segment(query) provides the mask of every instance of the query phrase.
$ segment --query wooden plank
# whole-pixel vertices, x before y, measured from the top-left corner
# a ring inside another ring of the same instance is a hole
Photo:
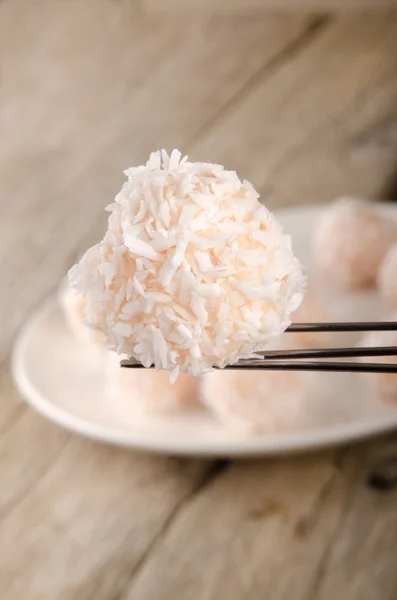
[[[339,509],[337,505],[328,512],[323,531],[317,531],[310,545],[304,545],[294,532],[301,529],[304,522],[312,522],[316,525],[324,504],[323,495],[329,496],[339,474],[329,454],[317,459],[244,463],[234,465],[204,493],[194,498],[189,508],[181,511],[140,570],[120,600],[133,600],[146,597],[161,600],[176,597],[212,600],[219,598],[255,600],[259,598],[273,598],[279,600],[290,598],[292,589],[296,599],[306,598],[310,584],[310,573],[315,574],[318,556],[335,526]],[[197,525],[201,523],[207,524],[200,535]]]
[[[346,501],[347,505],[332,544],[325,557],[321,575],[313,589],[312,600],[330,600],[335,597],[368,600],[376,597],[385,599],[393,597],[397,584],[393,558],[397,540],[397,524],[395,506],[396,492],[387,495],[368,492],[361,483],[365,477],[362,466],[357,475],[357,484]],[[360,577],[359,573],[365,573],[365,578]]]
[[[259,12],[271,10],[278,10],[298,12],[307,12],[336,11],[345,13],[351,11],[357,11],[366,10],[377,11],[396,7],[395,0],[142,0],[142,8],[148,13],[154,13],[176,11],[180,14],[192,12],[205,13],[212,13],[216,12],[230,14],[238,12],[246,14],[251,11]]]
[[[289,204],[324,202],[346,193],[376,196],[395,167],[397,145],[389,144],[386,153],[376,141],[384,130],[396,124],[397,70],[397,15],[393,13],[383,16],[345,18],[320,31],[318,36],[307,48],[295,54],[278,69],[264,76],[253,93],[236,104],[211,128],[204,132],[191,153],[194,157],[209,157],[233,168],[250,180],[263,192],[263,201],[273,207]]]
[[[346,600],[390,599],[397,584],[393,550],[397,541],[397,515],[395,510],[396,492],[386,497],[366,487],[366,477],[374,448],[361,446],[347,452],[330,455],[264,462],[236,464],[180,511],[138,572],[119,600],[137,600],[141,598],[155,598],[159,600],[182,597],[190,600],[227,598],[231,600],[267,598],[289,600],[293,589],[293,600],[333,600],[337,597]]]
[[[52,447],[48,446],[47,462],[53,463],[37,478],[38,439],[36,430],[34,443],[30,448],[35,472],[29,487],[8,509],[1,520],[0,535],[0,593],[3,600],[50,600],[54,598],[107,599],[116,596],[118,590],[130,577],[174,513],[211,475],[210,462],[183,461],[139,455],[78,439],[72,439],[55,458]],[[26,454],[23,448],[19,461],[14,461],[14,470],[18,467],[25,486],[28,479]],[[59,431],[41,420],[42,435],[56,437]],[[1,479],[11,487],[10,479]],[[46,449],[43,443],[41,453]]]

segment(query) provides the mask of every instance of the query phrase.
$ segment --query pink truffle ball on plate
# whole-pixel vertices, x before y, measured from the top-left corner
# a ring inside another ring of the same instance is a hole
[[[191,375],[180,374],[174,384],[170,383],[169,373],[165,371],[157,371],[153,369],[129,369],[120,367],[120,359],[127,358],[108,351],[106,363],[106,391],[109,399],[122,411],[127,415],[145,415],[176,412],[194,407],[197,403],[197,387],[198,379]]]
[[[397,402],[397,373],[372,373],[370,374],[362,374],[364,381],[368,381],[377,395],[386,401],[393,402]],[[360,346],[364,347],[383,346],[397,346],[397,332],[389,331],[381,332],[370,332],[363,337]],[[380,357],[362,358],[362,362],[390,363],[397,364],[397,356],[389,356],[387,357]],[[393,314],[388,320],[397,320],[397,314]]]
[[[382,296],[392,308],[397,308],[397,244],[393,244],[389,249],[380,266],[378,273],[378,288]]]
[[[325,211],[314,236],[314,253],[318,268],[331,283],[342,289],[351,290],[369,287],[375,284],[378,268],[389,247],[397,238],[397,225],[382,215],[375,206],[366,201],[353,198],[342,198],[334,203]]]
[[[64,317],[69,328],[77,339],[82,343],[91,346],[96,346],[104,351],[103,344],[103,335],[84,324],[85,314],[85,309],[87,301],[66,283],[62,283],[58,292],[58,300],[62,310]]]
[[[291,372],[285,373],[279,372],[219,370],[205,375],[201,378],[200,393],[200,401],[227,427],[248,434],[271,434],[286,430],[294,425],[296,417],[301,409],[308,386],[310,375],[306,373]]]
[[[305,296],[301,305],[293,315],[292,320],[293,323],[313,323],[328,322],[332,320],[320,292],[314,289],[309,286]],[[335,340],[329,332],[323,333],[307,332],[309,333],[289,333],[282,337],[283,347],[296,348],[321,348],[331,344]]]

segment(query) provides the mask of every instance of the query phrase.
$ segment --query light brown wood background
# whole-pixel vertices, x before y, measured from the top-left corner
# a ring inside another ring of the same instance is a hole
[[[193,158],[220,161],[253,181],[269,206],[331,201],[338,194],[354,193],[377,197],[385,193],[397,163],[397,15],[394,11],[343,15],[332,12],[249,12],[237,15],[149,15],[145,5],[123,0],[1,0],[0,11],[0,600],[290,600],[392,600],[396,597],[397,491],[381,494],[365,486],[368,472],[394,438],[309,456],[247,463],[188,460],[147,456],[81,439],[43,420],[21,401],[10,378],[10,353],[15,336],[28,315],[52,291],[78,254],[101,235],[106,219],[103,209],[121,185],[123,168],[144,160],[151,149],[178,147]]]
[[[229,13],[246,13],[251,11],[264,12],[271,10],[276,10],[304,12],[335,11],[345,13],[353,11],[367,10],[376,11],[387,9],[396,8],[396,0],[140,0],[140,7],[147,12],[159,12],[172,11],[189,13],[193,11],[210,14],[214,12]]]

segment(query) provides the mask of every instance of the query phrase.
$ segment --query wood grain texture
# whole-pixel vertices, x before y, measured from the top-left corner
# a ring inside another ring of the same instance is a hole
[[[149,597],[161,600],[180,596],[189,600],[225,598],[255,600],[261,598],[289,599],[306,600],[321,598],[325,600],[389,598],[396,578],[392,556],[397,539],[396,492],[384,497],[367,488],[365,484],[369,458],[375,447],[358,447],[353,451],[280,461],[235,464],[208,488],[197,494],[177,515],[119,600],[128,600]]]
[[[377,195],[385,180],[394,170],[397,159],[397,145],[389,144],[386,152],[376,143],[381,125],[385,131],[395,126],[397,118],[397,60],[396,13],[366,18],[353,17],[326,23],[314,33],[308,46],[295,53],[277,69],[264,74],[262,79],[258,78],[255,92],[238,102],[197,141],[192,154],[197,157],[211,154],[213,160],[231,165],[261,189],[265,202],[275,206],[282,204],[324,202],[343,194]],[[238,138],[239,144],[232,143]]]
[[[395,8],[396,4],[395,0],[142,0],[141,7],[149,13],[153,13],[173,11],[179,14],[184,13],[212,13],[217,12],[226,14],[241,13],[245,14],[249,11],[262,12],[269,10],[278,10],[300,12],[311,12],[332,11],[346,13],[346,12],[367,10],[378,11],[389,8]]]
[[[59,429],[34,414],[18,397],[10,377],[9,356],[15,335],[28,314],[55,286],[79,253],[101,236],[106,218],[103,209],[120,185],[122,168],[144,159],[153,148],[178,146],[200,159],[221,160],[252,178],[272,205],[325,200],[342,190],[377,193],[385,183],[396,155],[394,139],[396,66],[395,14],[355,18],[263,14],[186,18],[143,15],[130,0],[37,0],[33,11],[27,0],[3,0],[0,4],[0,269],[1,283],[0,309],[0,600],[124,600],[138,598],[200,600],[253,598],[321,600],[390,600],[397,585],[393,554],[397,536],[396,491],[383,496],[365,486],[373,452],[384,448],[385,440],[312,457],[233,464],[146,456],[86,441]]]
[[[0,552],[2,559],[0,582],[1,595],[5,598],[107,598],[112,597],[135,570],[178,507],[204,483],[211,470],[208,463],[150,458],[72,438],[64,442],[56,454],[48,447],[47,465],[33,485],[16,499],[2,518],[0,533]],[[57,430],[40,420],[43,435]],[[32,461],[37,457],[34,451]]]

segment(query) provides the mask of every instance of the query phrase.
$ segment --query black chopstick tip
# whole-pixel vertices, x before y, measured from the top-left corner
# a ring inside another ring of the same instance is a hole
[[[293,323],[286,329],[286,333],[307,333],[312,332],[321,333],[356,332],[379,331],[397,331],[397,321],[382,321],[380,322],[344,322],[312,323]]]

